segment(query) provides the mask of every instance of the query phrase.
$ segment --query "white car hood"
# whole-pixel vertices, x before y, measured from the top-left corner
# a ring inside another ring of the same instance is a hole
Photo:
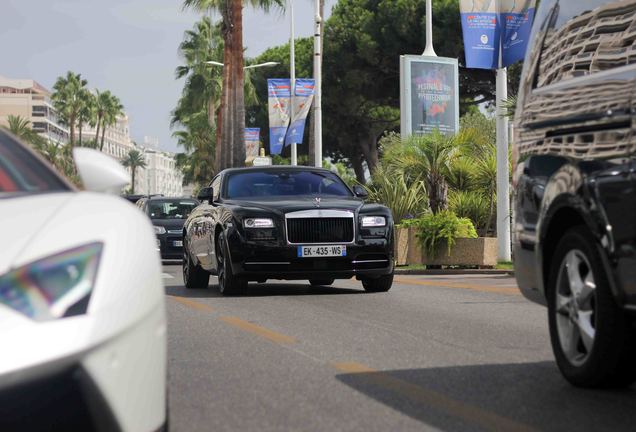
[[[46,229],[48,223],[61,208],[74,197],[75,193],[53,193],[51,194],[42,194],[12,198],[0,199],[0,218],[2,222],[0,226],[0,236],[2,243],[0,250],[0,276],[10,270],[21,253],[41,231]]]

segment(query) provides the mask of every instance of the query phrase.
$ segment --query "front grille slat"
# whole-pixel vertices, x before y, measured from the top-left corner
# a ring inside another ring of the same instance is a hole
[[[288,239],[290,243],[349,243],[353,241],[354,234],[353,223],[353,218],[293,218],[287,220],[287,227]]]

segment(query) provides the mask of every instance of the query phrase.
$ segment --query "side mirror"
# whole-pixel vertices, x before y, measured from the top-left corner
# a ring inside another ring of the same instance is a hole
[[[204,187],[198,192],[197,199],[201,202],[206,202],[211,203],[213,199],[213,188],[211,187]]]
[[[355,196],[360,198],[365,199],[368,197],[368,193],[366,189],[363,186],[359,185],[354,185],[353,187],[353,191],[355,195]]]
[[[86,189],[90,191],[114,194],[119,194],[122,188],[130,183],[130,176],[125,168],[116,160],[99,151],[93,149],[92,148],[73,148],[73,155],[79,175]]]

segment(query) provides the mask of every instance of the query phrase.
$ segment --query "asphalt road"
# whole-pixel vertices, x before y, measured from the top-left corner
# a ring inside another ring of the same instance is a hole
[[[400,276],[389,293],[366,294],[356,280],[338,281],[331,287],[311,288],[305,283],[276,282],[250,285],[248,296],[227,298],[219,296],[213,277],[207,290],[185,290],[178,266],[164,266],[168,310],[170,421],[172,431],[418,431],[425,430],[470,431],[477,430],[636,431],[636,387],[622,391],[592,391],[573,388],[562,379],[555,365],[549,344],[545,310],[520,297],[511,276]]]

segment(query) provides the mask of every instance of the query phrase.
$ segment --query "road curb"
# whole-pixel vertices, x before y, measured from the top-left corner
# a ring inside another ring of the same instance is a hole
[[[395,268],[394,273],[396,275],[507,275],[514,276],[514,270],[486,269],[423,269],[419,270],[415,269],[405,269]]]

